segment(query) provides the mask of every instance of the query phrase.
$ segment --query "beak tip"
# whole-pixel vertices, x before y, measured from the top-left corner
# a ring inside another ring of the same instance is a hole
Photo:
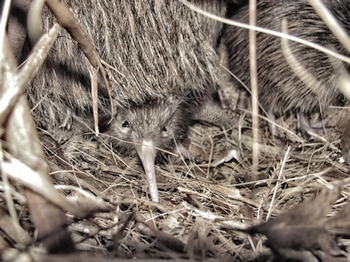
[[[149,192],[151,196],[152,201],[155,202],[159,202],[158,190],[157,185],[155,174],[155,172],[147,172],[146,175],[148,183],[149,188]]]

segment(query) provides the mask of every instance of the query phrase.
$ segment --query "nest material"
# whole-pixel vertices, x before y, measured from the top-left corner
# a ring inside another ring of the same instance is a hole
[[[231,130],[222,130],[216,127],[197,125],[190,131],[191,151],[201,157],[202,164],[196,164],[178,159],[166,165],[157,166],[157,176],[160,195],[160,204],[152,203],[149,198],[147,184],[142,168],[135,159],[122,159],[106,145],[98,145],[98,141],[87,141],[76,137],[55,148],[46,148],[51,175],[56,184],[75,185],[102,198],[114,207],[110,212],[97,213],[85,219],[77,219],[69,216],[69,229],[77,250],[92,252],[100,259],[104,257],[155,259],[215,259],[220,262],[224,259],[239,261],[259,261],[272,255],[269,249],[262,244],[264,237],[255,235],[254,240],[242,230],[266,220],[267,216],[276,217],[316,196],[326,188],[339,182],[344,184],[342,195],[334,210],[344,205],[348,191],[347,166],[339,162],[339,133],[330,130],[326,140],[337,142],[326,144],[316,141],[305,141],[301,143],[291,143],[291,151],[286,162],[282,165],[286,150],[272,144],[267,131],[261,130],[261,158],[256,176],[259,181],[252,181],[251,156],[252,144],[249,126],[250,119],[248,115],[244,120],[248,125]],[[207,163],[213,163],[234,147],[241,149],[241,162],[231,161],[215,167]],[[315,211],[330,208],[330,205],[308,207]],[[64,192],[70,197],[77,194],[68,187]],[[20,220],[27,221],[29,217],[23,216]],[[299,226],[310,226],[301,221]],[[33,233],[29,227],[28,232]]]

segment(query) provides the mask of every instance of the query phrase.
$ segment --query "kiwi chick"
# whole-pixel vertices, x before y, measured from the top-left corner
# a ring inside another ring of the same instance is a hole
[[[191,122],[191,116],[190,111],[181,97],[171,96],[167,99],[152,99],[141,105],[133,103],[127,108],[119,109],[117,114],[114,119],[110,124],[102,123],[102,132],[104,128],[106,141],[110,143],[114,149],[126,156],[139,156],[146,174],[151,195],[153,202],[159,202],[158,193],[155,175],[155,162],[164,162],[167,156],[166,152],[172,152],[176,149],[176,145],[180,145],[183,140],[186,136]]]
[[[166,162],[168,153],[175,153],[180,154],[185,158],[195,159],[187,150],[182,143],[186,138],[190,126],[199,121],[208,122],[212,124],[230,126],[234,120],[234,114],[221,108],[212,95],[204,98],[193,95],[185,97],[179,96],[171,96],[166,99],[151,99],[145,103],[141,104],[130,103],[129,107],[119,109],[113,121],[108,124],[108,116],[101,124],[101,130],[104,135],[105,141],[112,145],[113,149],[126,156],[139,157],[146,175],[152,201],[159,202],[155,173],[155,163],[161,163]]]

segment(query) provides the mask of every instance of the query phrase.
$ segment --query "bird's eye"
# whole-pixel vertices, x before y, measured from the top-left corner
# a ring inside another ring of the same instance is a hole
[[[126,120],[124,120],[121,125],[123,128],[129,128],[130,126],[129,122]]]
[[[169,136],[168,132],[168,128],[165,126],[164,125],[161,129],[162,137],[164,138]]]

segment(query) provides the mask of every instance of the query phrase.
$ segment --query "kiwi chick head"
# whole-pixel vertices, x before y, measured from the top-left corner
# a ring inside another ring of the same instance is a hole
[[[177,143],[181,143],[186,136],[191,119],[191,113],[181,97],[171,96],[166,99],[151,99],[140,105],[131,103],[128,108],[119,109],[114,119],[108,126],[105,133],[108,137],[108,141],[116,151],[126,156],[138,156],[140,159],[146,174],[151,197],[153,202],[159,202],[158,191],[155,176],[155,162],[163,162],[167,155],[166,151],[173,152]]]

